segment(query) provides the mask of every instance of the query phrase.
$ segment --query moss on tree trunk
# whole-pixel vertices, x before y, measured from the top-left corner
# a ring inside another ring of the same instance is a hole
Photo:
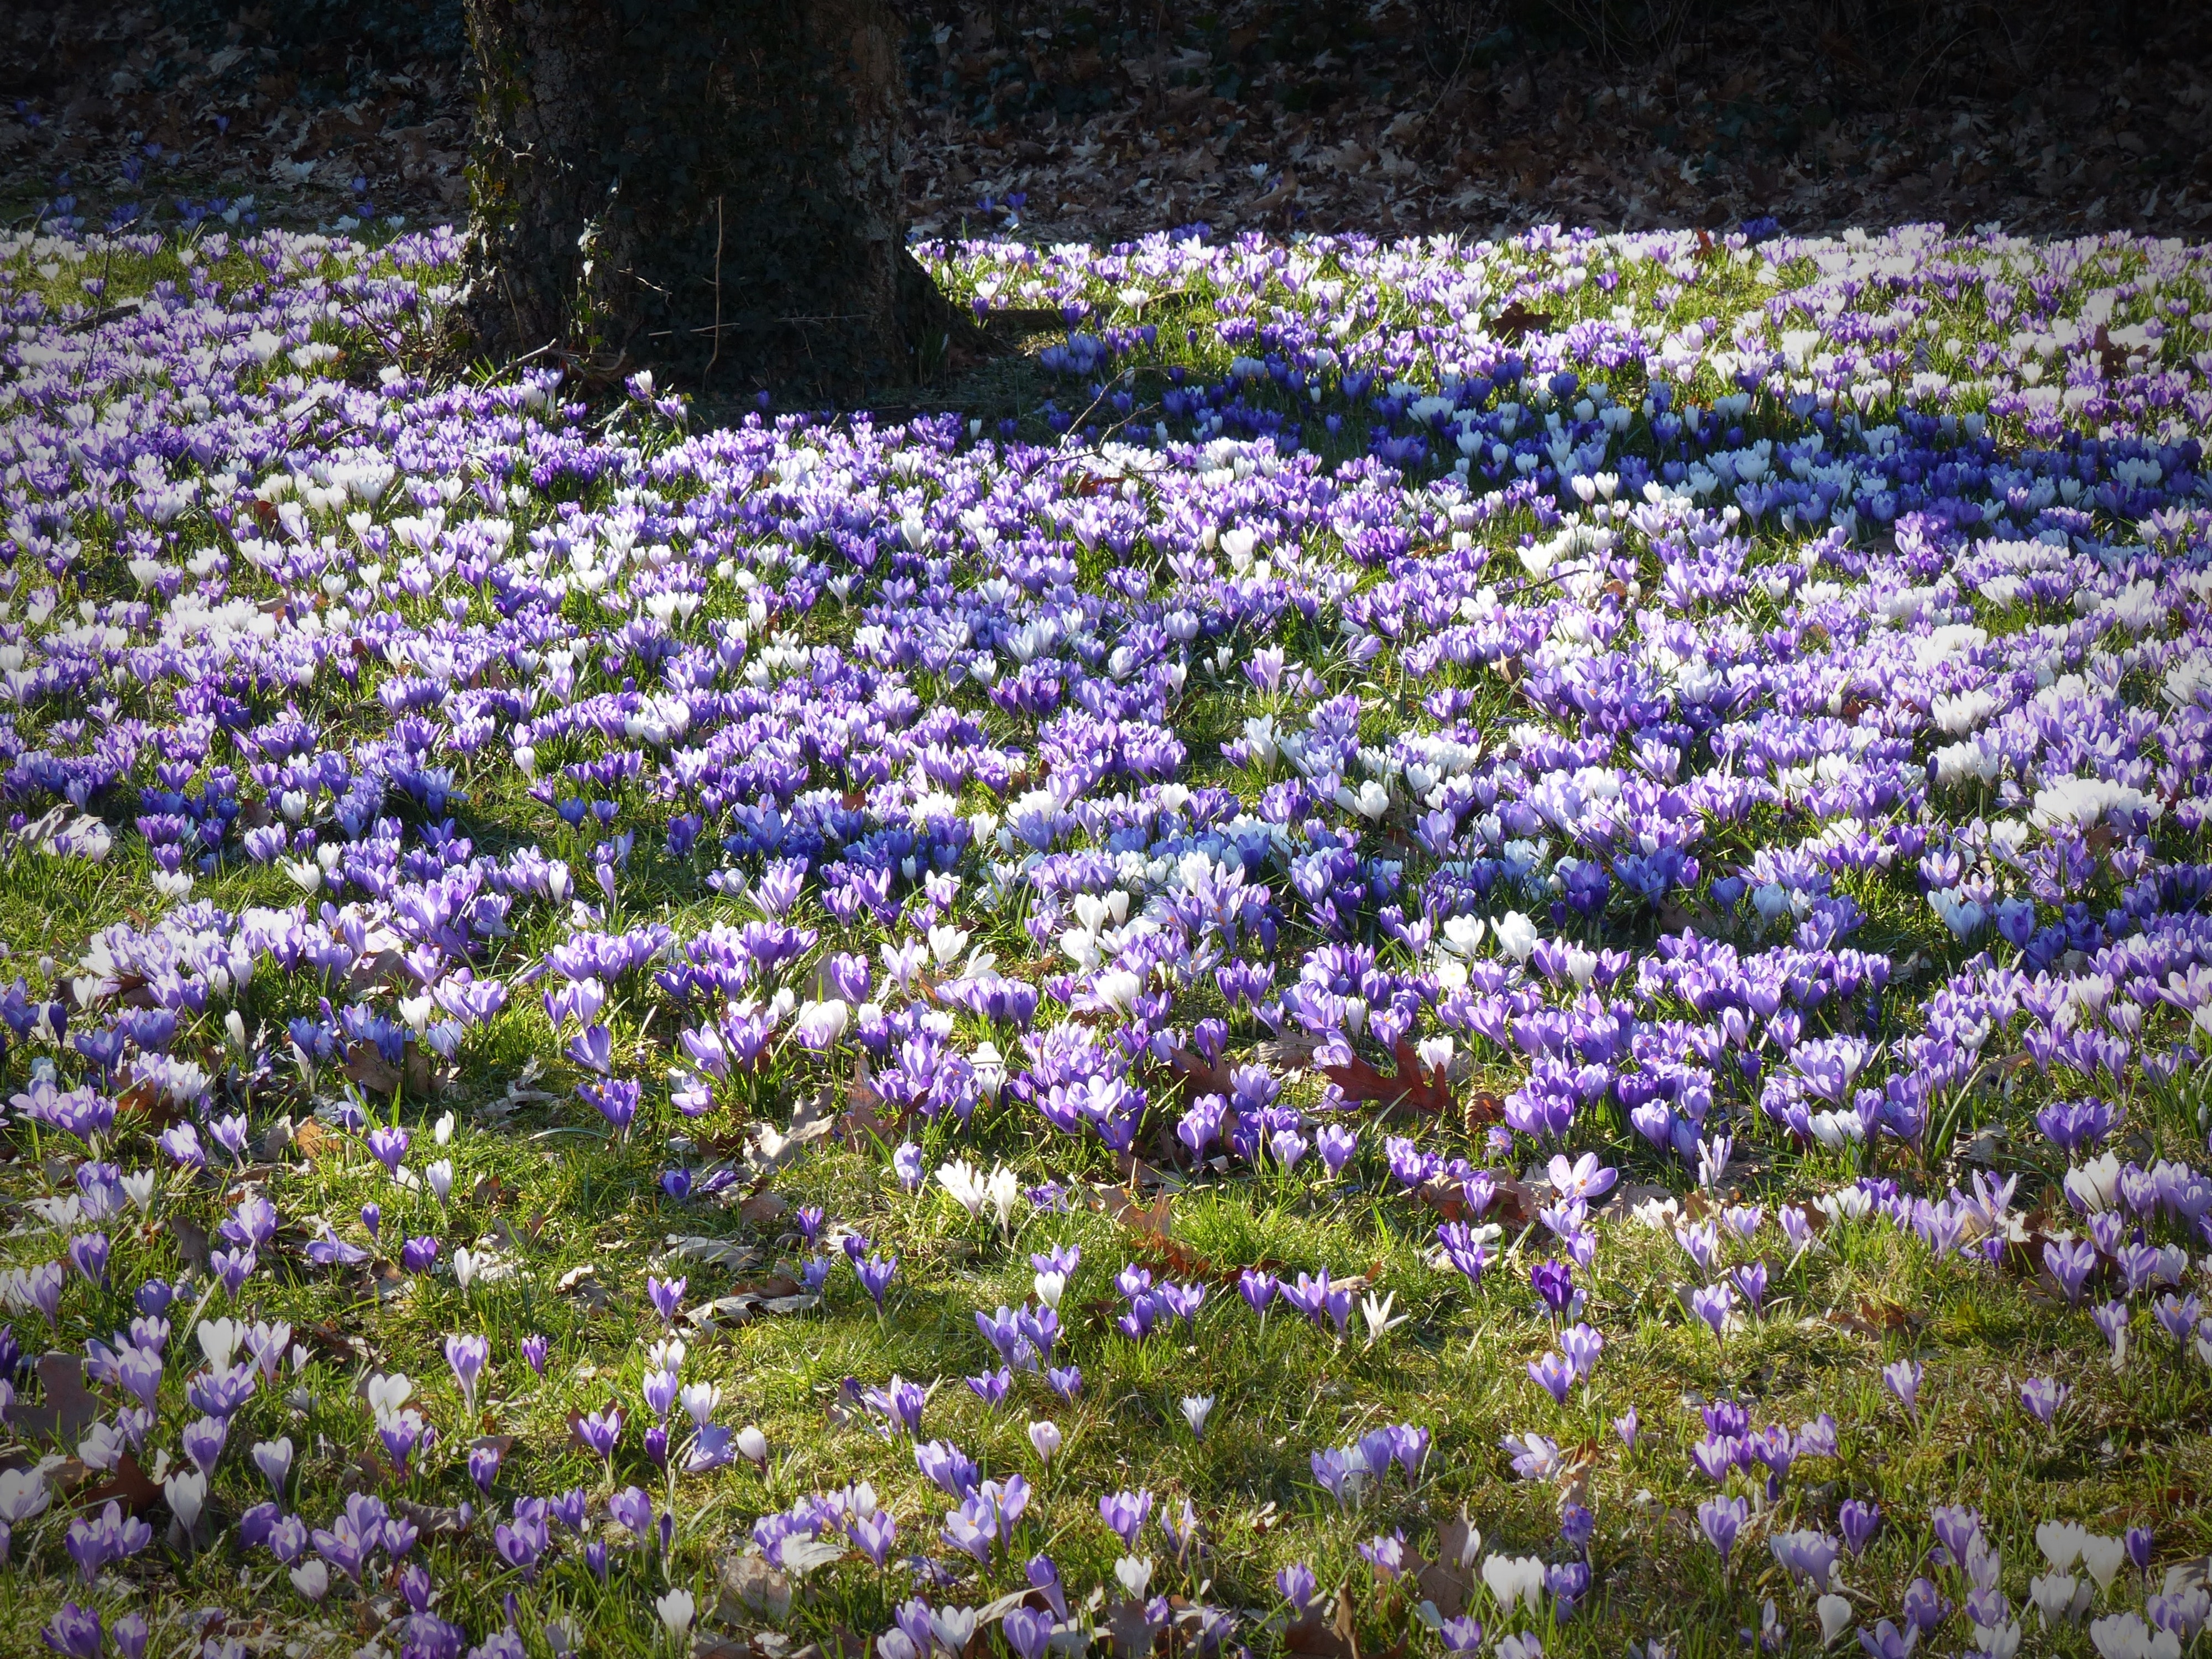
[[[883,0],[466,0],[480,80],[469,235],[470,276],[460,312],[480,351],[502,361],[544,351],[604,374],[646,366],[720,398],[757,386],[834,396],[907,380],[939,357],[964,324],[905,249],[900,210],[904,125],[896,40]]]

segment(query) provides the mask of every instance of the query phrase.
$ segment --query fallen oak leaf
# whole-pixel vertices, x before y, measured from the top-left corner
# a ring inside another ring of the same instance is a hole
[[[116,1104],[118,1119],[128,1116],[143,1116],[147,1133],[157,1134],[180,1120],[181,1113],[175,1101],[152,1079],[142,1079],[117,1097]]]
[[[671,1233],[665,1237],[664,1255],[720,1267],[733,1273],[750,1268],[761,1260],[761,1252],[757,1247],[737,1239]],[[561,1283],[565,1286],[579,1270],[574,1270]]]
[[[453,1537],[468,1531],[474,1517],[461,1506],[431,1505],[404,1498],[390,1498],[388,1506],[394,1514],[415,1527],[422,1537]],[[505,1441],[502,1455],[513,1446],[511,1437],[500,1436],[485,1437],[472,1443],[480,1446]]]
[[[726,1600],[720,1614],[726,1623],[733,1617],[726,1605],[732,1601],[780,1625],[789,1613],[793,1594],[791,1581],[756,1550],[726,1553],[716,1565],[716,1582]]]
[[[207,1273],[210,1267],[210,1242],[208,1233],[197,1224],[183,1217],[173,1214],[167,1218],[165,1224],[186,1266],[197,1273]]]
[[[1169,1051],[1168,1065],[1173,1080],[1172,1085],[1186,1106],[1205,1095],[1214,1094],[1227,1097],[1235,1091],[1231,1067],[1222,1060],[1209,1061],[1201,1055],[1187,1048],[1175,1048]]]
[[[1155,1635],[1143,1602],[1125,1596],[1118,1597],[1103,1610],[1103,1626],[1108,1633],[1111,1651],[1121,1659],[1141,1659],[1151,1652]]]
[[[1109,1187],[1097,1189],[1102,1206],[1110,1218],[1121,1222],[1142,1238],[1150,1237],[1164,1243],[1167,1239],[1171,1220],[1174,1194],[1164,1193],[1149,1206],[1140,1204],[1123,1188]]]
[[[74,1443],[100,1413],[100,1401],[84,1388],[85,1362],[82,1356],[57,1352],[41,1356],[34,1366],[41,1385],[41,1401],[34,1404],[18,1398],[7,1406],[4,1414],[7,1423],[27,1439]]]
[[[1474,1557],[1480,1552],[1481,1538],[1463,1511],[1439,1528],[1437,1560],[1424,1565],[1414,1576],[1418,1588],[1444,1618],[1455,1618],[1464,1612],[1474,1589]]]
[[[112,1501],[120,1503],[130,1516],[142,1515],[163,1498],[163,1489],[151,1480],[137,1462],[134,1454],[125,1450],[110,1479],[79,1494],[86,1506],[95,1509]]]
[[[1355,1053],[1348,1065],[1324,1065],[1322,1069],[1351,1102],[1382,1102],[1387,1106],[1407,1105],[1431,1116],[1440,1115],[1449,1108],[1453,1096],[1443,1067],[1424,1068],[1412,1043],[1401,1037],[1395,1048],[1397,1072],[1386,1077]]]
[[[1282,1635],[1284,1651],[1309,1659],[1357,1659],[1357,1649],[1336,1631],[1333,1625],[1310,1612],[1305,1617],[1286,1626]]]
[[[346,1332],[331,1323],[313,1323],[300,1327],[300,1334],[309,1338],[324,1348],[331,1357],[341,1364],[368,1364],[374,1359],[374,1349],[365,1339]]]
[[[1507,342],[1517,342],[1530,334],[1548,330],[1553,319],[1550,313],[1533,310],[1517,299],[1510,303],[1486,324],[1486,330],[1494,338]]]
[[[400,1089],[404,1079],[402,1069],[384,1060],[374,1045],[364,1040],[353,1042],[347,1050],[347,1060],[342,1069],[344,1075],[374,1097],[387,1097]]]
[[[783,1273],[778,1273],[759,1280],[734,1286],[732,1294],[743,1295],[749,1294],[765,1302],[770,1299],[793,1297],[804,1293],[804,1288],[800,1282]]]
[[[777,1194],[770,1193],[757,1193],[745,1198],[737,1207],[738,1218],[743,1224],[752,1226],[764,1225],[783,1216],[790,1208],[788,1200]]]

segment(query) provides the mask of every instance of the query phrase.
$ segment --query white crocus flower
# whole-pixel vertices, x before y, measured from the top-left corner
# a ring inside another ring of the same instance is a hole
[[[1048,1419],[1031,1421],[1028,1428],[1028,1437],[1042,1463],[1049,1466],[1063,1444],[1063,1437],[1056,1424]]]
[[[690,1630],[696,1611],[695,1598],[690,1590],[676,1586],[654,1601],[655,1612],[672,1639],[679,1644],[683,1644]]]
[[[987,1186],[976,1169],[964,1160],[954,1160],[940,1165],[936,1173],[939,1183],[971,1217],[980,1213],[987,1200]]]
[[[1851,1604],[1844,1596],[1826,1593],[1818,1599],[1815,1607],[1821,1626],[1823,1646],[1831,1644],[1853,1625],[1856,1617]]]
[[[1462,957],[1472,957],[1486,933],[1486,924],[1481,917],[1461,915],[1447,918],[1443,925],[1441,941],[1443,948]]]
[[[217,1371],[228,1370],[246,1334],[246,1327],[240,1322],[224,1318],[202,1321],[195,1328],[195,1334],[209,1365]]]
[[[1388,1292],[1378,1300],[1372,1293],[1363,1295],[1360,1311],[1368,1331],[1365,1346],[1370,1348],[1391,1329],[1406,1322],[1410,1316],[1401,1315],[1393,1317],[1391,1312],[1395,1292]]]
[[[1485,1559],[1481,1577],[1504,1614],[1510,1615],[1517,1602],[1524,1602],[1533,1610],[1540,1598],[1546,1578],[1545,1564],[1536,1556],[1510,1558],[1494,1552]]]
[[[1021,1194],[1019,1178],[1012,1168],[1003,1164],[995,1168],[985,1185],[984,1193],[1002,1229],[1010,1228],[1014,1211]]]
[[[1526,962],[1538,940],[1539,934],[1534,923],[1525,914],[1512,910],[1495,923],[1492,931],[1500,949],[1516,962]]]
[[[43,1474],[35,1468],[0,1470],[0,1520],[13,1528],[44,1512],[51,1503],[51,1493]]]
[[[171,1474],[163,1484],[164,1497],[179,1524],[188,1533],[197,1522],[204,1506],[208,1486],[207,1478],[195,1469]]]

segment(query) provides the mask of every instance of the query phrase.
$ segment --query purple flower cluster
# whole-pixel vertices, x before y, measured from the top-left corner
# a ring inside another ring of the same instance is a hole
[[[1557,1431],[1507,1437],[1517,1476],[1568,1482],[1607,1344],[1600,1258],[1624,1176],[1680,1192],[1630,1211],[1677,1267],[1679,1316],[1721,1344],[1787,1304],[1831,1231],[1886,1225],[1944,1274],[2038,1275],[2127,1363],[2138,1340],[2212,1361],[2191,1253],[2212,1243],[2212,1179],[2170,1127],[2212,1034],[2212,497],[2204,250],[2119,237],[2043,245],[1920,228],[1830,240],[1540,230],[1498,244],[1155,238],[1106,251],[976,242],[921,252],[976,309],[1052,305],[1084,327],[1042,356],[1052,443],[932,416],[897,425],[788,415],[696,434],[648,380],[595,416],[546,368],[446,386],[403,368],[449,301],[459,242],[440,230],[372,247],[294,234],[0,238],[0,801],[9,866],[52,875],[105,864],[124,896],[70,951],[0,988],[5,1131],[50,1180],[0,1271],[0,1303],[82,1352],[102,1411],[78,1455],[98,1470],[144,1455],[188,1551],[215,1479],[311,1352],[255,1303],[272,1269],[358,1282],[366,1266],[461,1297],[517,1269],[455,1221],[470,1188],[453,1124],[400,1121],[464,1066],[527,1044],[560,1080],[507,1093],[634,1158],[657,1137],[831,1090],[919,1190],[925,1141],[1057,1147],[1075,1169],[1343,1192],[1413,1211],[1439,1266],[1542,1336],[1525,1369]],[[389,1492],[297,1492],[289,1438],[251,1446],[270,1493],[238,1526],[310,1601],[376,1577],[398,1588],[415,1650],[451,1656],[407,1492],[453,1470],[488,1507],[514,1474],[479,1409],[514,1367],[483,1334],[442,1342],[452,1398],[391,1372],[361,1378],[361,1452]],[[687,1278],[657,1262],[643,1290],[658,1327],[634,1393],[578,1404],[568,1436],[604,1471],[612,1536],[671,1577],[684,1481],[772,1456],[684,1367]],[[1819,1524],[1771,1529],[1796,1463],[1838,1456],[1834,1420],[1763,1426],[1729,1398],[1703,1407],[1697,1524],[1725,1566],[1757,1535],[1829,1620],[1840,1548]],[[1205,1278],[1124,1262],[1105,1324],[1139,1348],[1280,1301],[1338,1340],[1392,1329],[1394,1297],[1317,1263]],[[1007,1570],[1044,1498],[922,1431],[933,1385],[897,1376],[845,1392],[953,1503],[935,1540],[976,1573]],[[1036,1301],[977,1310],[980,1399],[1077,1399],[1096,1335],[1060,1310],[1079,1253],[1036,1255]],[[1932,1571],[1862,1643],[1893,1659],[1962,1616],[1988,1654],[2019,1639],[1979,1516],[1942,1509]],[[1132,1616],[1210,1648],[1230,1615],[1154,1589],[1139,1543],[1156,1513],[1178,1565],[1200,1550],[1198,1519],[1141,1488],[1098,1497]],[[572,1556],[601,1584],[625,1568],[581,1492],[506,1494],[486,1547],[524,1584]],[[900,1528],[863,1485],[763,1517],[753,1545],[791,1583],[855,1550],[883,1571]],[[1402,1425],[1311,1455],[1314,1480],[1346,1510],[1428,1464],[1428,1433]],[[296,1212],[283,1158],[311,1115],[384,1195],[349,1220]],[[898,1257],[803,1209],[805,1304],[826,1307],[837,1245],[886,1327],[907,1304]],[[1589,1511],[1571,1504],[1564,1562],[1491,1555],[1480,1570],[1501,1615],[1589,1590]],[[112,1503],[56,1528],[83,1585],[150,1548],[150,1525]],[[962,1162],[946,1188],[1005,1236],[1068,1194]],[[161,1204],[204,1218],[204,1269],[175,1285],[125,1267]],[[912,1597],[878,1642],[890,1659],[964,1650],[978,1614]],[[1050,1560],[1000,1627],[1024,1659],[1078,1630]],[[46,1631],[57,1652],[143,1650],[147,1627],[70,1602]],[[741,1203],[749,1186],[721,1157],[657,1176],[667,1207]],[[1941,1375],[1897,1352],[1882,1377],[1914,1429],[1943,1409]],[[0,1475],[8,1527],[44,1512],[44,1474]],[[2037,1583],[2046,1618],[2080,1616],[2069,1578],[2090,1540]],[[752,1127],[743,1169],[773,1170],[811,1135]],[[2163,1632],[2204,1622],[2180,1584],[2144,1613]],[[1502,1081],[1476,1136],[1437,1108]],[[2048,1431],[2069,1385],[2038,1377],[2019,1398]],[[1856,1559],[1879,1516],[1854,1498],[1833,1522]],[[1361,1547],[1387,1583],[1411,1546],[1388,1534]],[[118,266],[146,280],[131,306],[97,306]],[[2003,1171],[1952,1160],[2003,1129]],[[1754,1202],[1747,1168],[1787,1172]]]

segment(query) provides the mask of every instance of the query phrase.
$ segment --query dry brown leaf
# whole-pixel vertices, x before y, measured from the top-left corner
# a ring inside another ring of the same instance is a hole
[[[84,1389],[85,1361],[81,1356],[52,1352],[40,1358],[34,1367],[41,1387],[41,1400],[34,1404],[19,1397],[8,1407],[4,1414],[7,1423],[26,1439],[73,1446],[100,1413],[100,1401]]]
[[[86,1507],[98,1509],[111,1501],[120,1503],[127,1513],[135,1516],[144,1513],[163,1497],[162,1488],[147,1475],[131,1452],[125,1450],[110,1478],[82,1492],[78,1496]]]
[[[765,1225],[779,1218],[789,1211],[788,1200],[773,1193],[758,1193],[745,1198],[737,1207],[739,1220],[748,1225]]]
[[[1379,1072],[1356,1053],[1348,1065],[1323,1066],[1321,1070],[1353,1102],[1380,1102],[1387,1107],[1404,1106],[1434,1117],[1448,1112],[1452,1103],[1452,1091],[1442,1067],[1424,1068],[1412,1043],[1401,1037],[1395,1047],[1396,1073],[1386,1076]]]

